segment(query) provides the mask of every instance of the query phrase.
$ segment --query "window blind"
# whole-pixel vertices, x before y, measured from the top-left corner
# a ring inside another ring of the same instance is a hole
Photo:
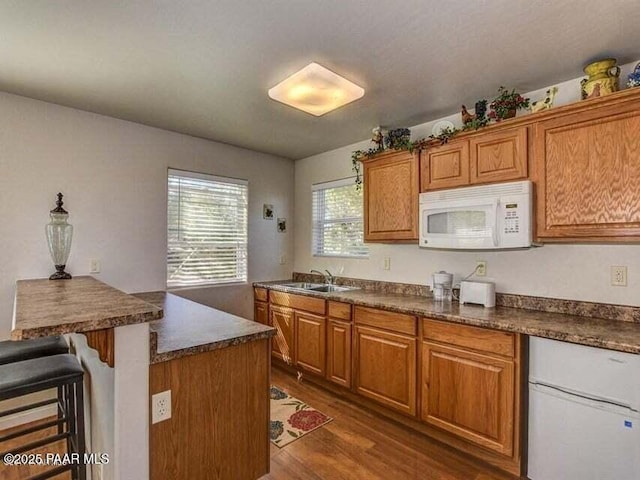
[[[168,178],[168,232],[167,287],[194,286],[208,284],[238,282],[247,280],[247,221],[248,181],[213,176],[169,169]]]
[[[363,205],[363,198],[362,191],[356,189],[354,177],[341,180],[313,185],[312,190],[312,206],[313,228],[312,253],[317,256],[368,257],[368,247],[364,244]]]

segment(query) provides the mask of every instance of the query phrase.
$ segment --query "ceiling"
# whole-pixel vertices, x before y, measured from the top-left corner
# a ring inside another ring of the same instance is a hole
[[[412,1],[364,0],[81,0],[0,0],[0,90],[291,158],[297,159],[368,138],[373,126],[411,126],[457,111],[462,103],[473,104],[478,98],[491,97],[501,84],[529,91],[581,75],[582,65],[600,56],[616,56],[622,64],[640,58],[640,11],[637,0],[486,0]],[[266,90],[314,60],[365,88],[363,99],[321,117],[314,117],[269,99]]]

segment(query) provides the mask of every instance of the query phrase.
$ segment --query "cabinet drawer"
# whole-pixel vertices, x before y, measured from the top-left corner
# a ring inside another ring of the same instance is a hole
[[[280,305],[297,310],[302,310],[321,315],[325,315],[325,300],[323,299],[288,293],[271,290],[269,292],[270,303]]]
[[[370,308],[357,306],[355,309],[354,319],[357,324],[367,325],[398,333],[416,336],[417,332],[417,319],[413,316]]]
[[[261,288],[254,288],[254,294],[255,300],[266,302],[268,299],[268,293],[267,289]]]
[[[351,321],[351,305],[343,302],[328,301],[327,304],[328,316],[332,318],[341,319],[347,321]]]
[[[461,347],[492,354],[513,358],[515,351],[515,334],[471,326],[450,323],[424,318],[423,321],[423,338],[437,342],[460,346]]]

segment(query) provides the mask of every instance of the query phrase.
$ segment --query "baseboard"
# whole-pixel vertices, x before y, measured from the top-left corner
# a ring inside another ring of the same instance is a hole
[[[52,404],[41,407],[9,416],[0,418],[0,431],[31,423],[40,420],[57,415],[56,404]]]

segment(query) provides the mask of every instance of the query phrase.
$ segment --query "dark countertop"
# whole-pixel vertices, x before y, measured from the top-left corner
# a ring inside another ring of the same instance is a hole
[[[506,307],[485,308],[481,306],[467,305],[460,305],[456,302],[436,302],[431,297],[364,290],[324,293],[304,291],[278,285],[292,280],[269,282],[256,282],[253,286],[349,303],[357,305],[443,320],[464,324],[541,337],[585,345],[632,353],[640,354],[640,323],[583,316]]]
[[[162,292],[147,292],[134,294],[138,298],[164,309],[164,319],[150,323],[151,340],[150,345],[150,363],[154,364],[186,356],[205,352],[265,338],[269,338],[275,334],[275,329],[186,299],[170,293]]]
[[[15,299],[12,338],[18,340],[70,333],[79,333],[147,322],[162,318],[163,314],[162,309],[138,299],[89,276],[79,276],[68,280],[60,280],[38,279],[17,281]]]

